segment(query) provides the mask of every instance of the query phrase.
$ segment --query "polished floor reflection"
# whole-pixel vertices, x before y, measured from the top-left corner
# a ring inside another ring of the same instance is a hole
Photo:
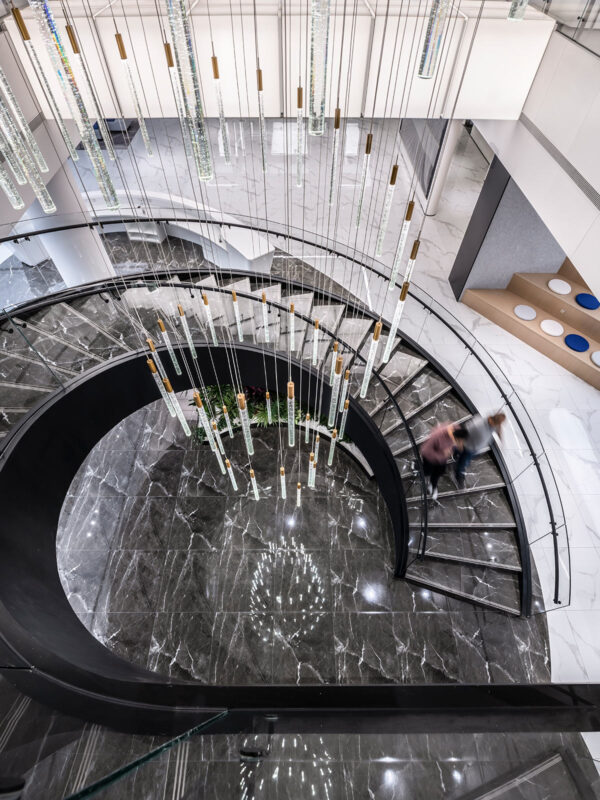
[[[224,440],[237,476],[238,492],[218,470],[209,450],[186,439],[158,402],[132,415],[99,442],[77,474],[63,508],[56,544],[61,580],[75,612],[94,635],[122,657],[174,677],[218,684],[436,682],[548,682],[550,670],[545,621],[540,617],[524,620],[489,611],[392,579],[388,513],[376,486],[352,458],[339,450],[332,469],[323,468],[315,491],[304,490],[303,507],[297,511],[293,497],[283,502],[278,496],[279,429],[256,430],[253,466],[263,497],[257,502],[252,499],[242,436]],[[293,487],[298,475],[304,483],[306,452],[286,449],[286,472]]]

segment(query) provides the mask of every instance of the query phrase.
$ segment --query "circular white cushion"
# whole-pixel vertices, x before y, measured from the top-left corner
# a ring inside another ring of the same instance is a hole
[[[600,351],[596,351],[592,352],[590,357],[592,361],[596,366],[600,367]]]
[[[555,336],[557,337],[562,336],[564,332],[564,328],[558,321],[549,319],[545,319],[540,322],[540,327],[542,331],[551,336]]]
[[[572,289],[571,285],[566,281],[561,279],[555,278],[548,281],[548,288],[555,293],[562,295],[567,295],[571,293]]]
[[[537,315],[535,309],[528,305],[524,304],[520,304],[514,307],[514,312],[516,316],[520,319],[530,321],[535,319]]]

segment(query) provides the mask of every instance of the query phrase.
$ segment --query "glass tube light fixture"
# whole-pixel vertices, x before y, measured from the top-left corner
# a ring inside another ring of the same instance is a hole
[[[303,91],[302,87],[298,87],[297,92],[297,147],[296,170],[296,187],[302,188],[303,172],[304,139],[303,132],[304,127],[303,112]]]
[[[112,161],[116,160],[116,155],[112,139],[101,111],[99,101],[85,62],[82,57],[77,39],[73,28],[70,24],[66,24],[66,30],[71,46],[74,62],[79,68],[80,73],[83,77],[87,95],[91,103],[93,113],[96,117],[98,126],[109,157]]]
[[[32,133],[31,129],[15,96],[8,80],[2,68],[0,66],[0,86],[5,97],[8,106],[13,116],[17,121],[21,132],[31,152],[40,171],[47,174],[49,168]]]
[[[315,466],[318,462],[319,451],[320,445],[320,436],[318,433],[315,438],[315,443],[314,456]]]
[[[18,185],[26,185],[27,179],[19,161],[16,157],[7,139],[4,135],[0,126],[0,153],[8,165]]]
[[[313,366],[317,365],[318,352],[319,336],[319,320],[317,319],[314,323],[313,337],[311,362]]]
[[[182,306],[178,303],[178,309],[180,317],[180,321],[191,355],[192,359],[197,360],[197,352],[195,346],[193,342],[191,333],[186,315]]]
[[[425,34],[419,67],[418,74],[420,78],[429,79],[433,77],[440,51],[444,27],[450,3],[449,0],[432,0],[432,3]]]
[[[215,456],[221,472],[224,475],[227,471],[221,454],[217,446],[213,442],[213,446],[212,450]]]
[[[214,346],[218,346],[218,343],[212,313],[206,293],[202,292],[202,296],[204,309],[207,323],[213,344]]]
[[[339,433],[339,438],[342,439],[344,435],[346,426],[349,408],[349,399],[346,399],[344,403],[341,419]]]
[[[376,256],[381,256],[383,251],[383,244],[387,230],[396,183],[398,170],[398,165],[394,164],[388,186],[386,192],[381,220],[379,228],[376,246]]]
[[[297,482],[296,493],[296,508],[300,508],[301,506],[301,500],[302,486],[300,482]]]
[[[189,121],[186,116],[178,75],[170,42],[163,42],[164,49],[174,98],[181,130],[185,153],[187,158],[195,162],[195,156],[190,133]]]
[[[225,459],[225,464],[227,471],[233,490],[236,491],[238,490],[238,486],[234,474],[232,466],[229,459]]]
[[[382,326],[381,321],[378,321],[375,325],[368,356],[360,392],[360,397],[363,399],[366,395],[370,380],[379,343]]]
[[[243,393],[238,393],[237,398],[238,409],[244,438],[248,455],[253,456],[254,452],[247,406],[245,394]]]
[[[283,466],[280,469],[280,493],[282,499],[286,499],[287,493],[286,493],[285,470]]]
[[[409,284],[405,282],[402,287],[394,313],[394,314],[382,360],[384,364],[388,362],[392,352],[396,335],[404,308],[406,297],[408,292]]]
[[[272,407],[270,393],[268,390],[266,393],[266,404],[268,424],[272,424]]]
[[[521,20],[524,18],[528,4],[528,0],[513,0],[510,6],[507,18],[513,20]]]
[[[219,452],[223,455],[225,455],[225,452],[221,437],[216,420],[212,420],[211,424],[213,436],[215,442],[218,448]]]
[[[135,112],[139,125],[141,134],[148,156],[153,155],[150,139],[146,125],[133,75],[122,36],[118,31],[115,38],[129,89]]]
[[[243,342],[243,332],[240,313],[236,290],[232,290],[232,299],[236,328],[239,342]]]
[[[330,6],[330,0],[311,0],[310,78],[309,111],[309,135],[323,135],[325,128],[325,112],[328,50],[329,38]]]
[[[158,372],[157,368],[153,359],[148,358],[147,363],[156,385],[164,401],[170,416],[174,418],[176,415],[176,411],[172,403],[168,393]]]
[[[256,479],[254,470],[250,468],[250,479],[254,498],[257,502],[260,498],[259,492]]]
[[[395,253],[392,268],[390,275],[390,280],[388,290],[392,291],[395,287],[398,273],[406,243],[411,222],[414,209],[414,201],[409,201]]]
[[[369,166],[372,147],[372,133],[367,134],[367,135],[360,182],[359,195],[357,206],[357,211],[355,223],[357,228],[360,224],[364,194],[369,172]]]
[[[0,184],[13,209],[20,210],[24,208],[25,204],[12,179],[6,170],[0,165]]]
[[[420,241],[418,239],[414,241],[410,256],[408,261],[407,266],[404,277],[404,283],[410,283],[420,245]]]
[[[295,443],[295,387],[293,381],[289,381],[287,385],[287,417],[288,439],[288,447],[294,447]]]
[[[334,425],[337,412],[340,389],[342,380],[342,366],[343,360],[341,356],[337,356],[335,364],[334,377],[331,391],[328,420],[328,427],[332,427]]]
[[[174,392],[169,379],[166,377],[163,381],[164,386],[169,396],[169,399],[173,405],[177,416],[184,432],[187,437],[191,436],[191,431],[182,410],[178,399]]]
[[[230,438],[234,436],[229,413],[226,405],[222,406],[223,415],[225,420],[228,433]]]
[[[155,347],[153,340],[151,338],[147,338],[146,341],[152,357],[158,369],[159,374],[161,378],[166,378],[167,374],[159,354]]]
[[[334,190],[336,182],[336,176],[339,147],[340,131],[341,109],[336,107],[334,117],[334,127],[332,153],[332,159],[330,173],[328,205],[333,206]]]
[[[331,436],[328,457],[328,466],[332,465],[334,456],[337,439],[337,430],[333,429]]]
[[[337,356],[339,345],[337,341],[333,343],[333,348],[331,364],[329,381],[329,385],[333,386],[336,364]]]
[[[311,417],[310,418],[310,413],[306,413],[305,418],[305,438],[304,440],[307,445],[309,443],[310,425],[309,425]]]
[[[267,344],[270,340],[269,335],[269,331],[268,310],[266,298],[266,294],[263,290],[261,300],[262,318],[264,330],[264,340]]]
[[[292,354],[295,350],[295,306],[292,302],[289,307],[288,320],[289,338],[289,345],[290,351]]]
[[[341,411],[344,406],[348,393],[350,377],[350,370],[346,370],[342,381],[340,393],[339,408]]]
[[[266,134],[264,110],[263,87],[263,78],[262,71],[259,67],[257,70],[257,93],[258,101],[259,123],[260,143],[261,147],[262,167],[263,173],[266,173],[267,169],[266,154]]]
[[[219,117],[220,130],[223,149],[224,160],[227,165],[231,165],[231,158],[229,138],[227,124],[224,111],[223,98],[221,89],[218,59],[214,54],[211,58],[212,63],[213,77]]]
[[[29,4],[34,13],[48,54],[77,127],[85,148],[89,155],[92,168],[107,207],[111,210],[118,210],[119,204],[115,189],[108,171],[93,127],[56,25],[48,0],[29,0]]]
[[[197,410],[199,420],[201,425],[204,430],[206,438],[212,450],[215,449],[212,432],[207,415],[202,402],[200,395],[198,391],[193,391],[193,397]]]
[[[309,456],[308,476],[307,480],[307,484],[309,488],[314,488],[315,484],[315,471],[316,473],[315,455],[312,451]]]
[[[171,341],[170,336],[162,319],[158,318],[158,324],[161,336],[171,359],[175,371],[178,376],[182,374],[181,368],[176,355]]]

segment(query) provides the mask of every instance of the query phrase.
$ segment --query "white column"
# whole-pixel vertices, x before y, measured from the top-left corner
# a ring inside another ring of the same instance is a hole
[[[462,130],[463,124],[463,120],[450,120],[448,126],[436,168],[426,207],[426,214],[429,216],[435,215],[438,210],[439,201],[445,185],[448,173]]]

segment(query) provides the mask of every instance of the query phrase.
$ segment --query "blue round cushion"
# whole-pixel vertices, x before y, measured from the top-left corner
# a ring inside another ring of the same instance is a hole
[[[584,337],[577,334],[568,334],[564,340],[566,345],[571,349],[577,352],[584,352],[588,350],[590,345],[588,341]]]
[[[600,306],[600,300],[592,294],[586,293],[580,293],[576,295],[575,299],[578,304],[584,308],[590,310],[597,310]]]

